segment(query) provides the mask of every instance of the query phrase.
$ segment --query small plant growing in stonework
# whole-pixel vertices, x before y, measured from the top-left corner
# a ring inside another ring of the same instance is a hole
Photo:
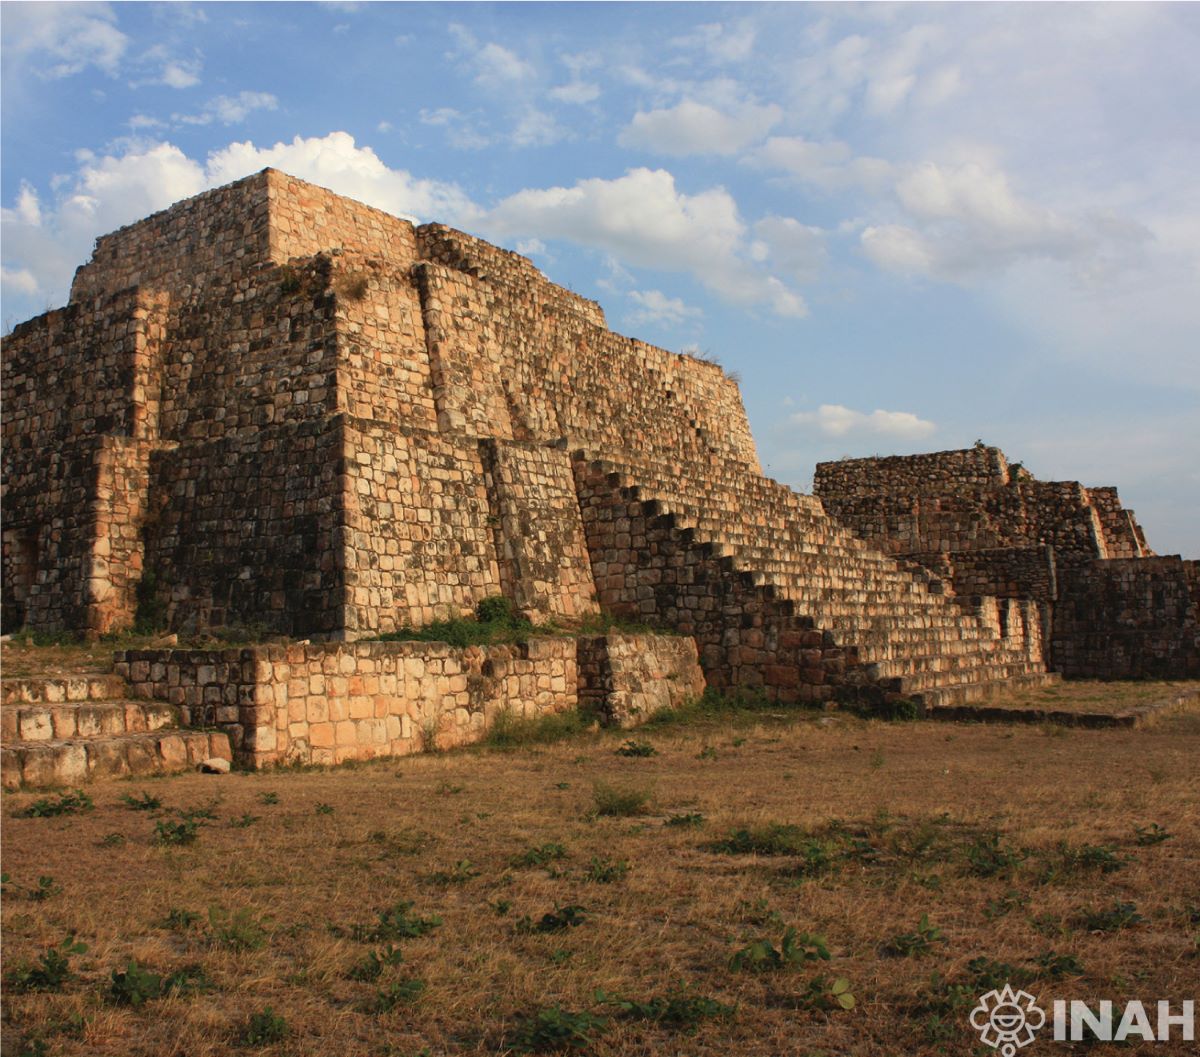
[[[636,758],[645,758],[657,755],[657,750],[651,743],[628,739],[614,752],[619,756]]]

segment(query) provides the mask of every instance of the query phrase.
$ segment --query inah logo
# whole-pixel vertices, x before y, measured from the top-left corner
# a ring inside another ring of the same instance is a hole
[[[1034,997],[1023,990],[1014,992],[1011,986],[1006,983],[1002,991],[993,990],[982,996],[977,1007],[970,1014],[970,1023],[980,1032],[982,1042],[994,1049],[999,1049],[1003,1057],[1013,1057],[1017,1050],[1033,1042],[1036,1031],[1042,1027],[1046,1019],[1044,1011],[1037,1006]]]

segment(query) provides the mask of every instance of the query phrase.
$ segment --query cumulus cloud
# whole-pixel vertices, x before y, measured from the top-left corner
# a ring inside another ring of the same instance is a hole
[[[116,26],[116,16],[107,4],[85,3],[12,3],[4,6],[3,58],[10,74],[16,75],[19,69],[32,69],[42,77],[61,78],[80,73],[91,65],[111,76],[116,75],[130,40]]]
[[[744,104],[733,113],[727,113],[691,99],[685,99],[674,107],[636,113],[630,124],[619,134],[618,141],[623,146],[644,149],[656,153],[677,156],[700,154],[733,155],[763,137],[783,116],[783,110],[774,104],[763,106]]]
[[[750,261],[745,228],[733,197],[722,188],[713,188],[690,196],[678,190],[671,172],[638,168],[612,180],[596,178],[580,180],[574,186],[524,190],[502,200],[480,220],[482,228],[497,235],[565,240],[610,253],[629,265],[691,274],[724,300],[741,305],[764,305],[783,316],[802,316],[807,311],[803,299],[782,282]]]
[[[210,154],[202,164],[170,143],[134,146],[122,155],[81,155],[79,167],[56,191],[52,202],[43,202],[33,187],[23,186],[14,205],[0,211],[3,247],[4,293],[28,312],[42,307],[33,298],[60,304],[65,300],[74,269],[88,258],[94,238],[211,187],[222,185],[271,166],[398,215],[412,215],[466,224],[478,211],[466,195],[454,184],[418,179],[406,171],[387,167],[369,147],[359,147],[346,132],[334,132],[324,137],[302,138],[261,148],[249,142],[234,143]]]
[[[636,291],[629,291],[628,298],[639,307],[627,314],[628,321],[635,326],[654,324],[673,326],[678,326],[690,318],[699,318],[702,314],[702,310],[686,305],[682,299],[669,297],[658,290]]]
[[[1086,271],[1093,271],[1115,256],[1126,256],[1151,236],[1147,229],[1109,214],[1068,215],[1016,194],[1003,171],[974,161],[955,166],[926,162],[906,172],[895,184],[896,197],[911,222],[866,226],[860,237],[863,250],[872,261],[891,271],[953,279],[1002,270],[1017,261],[1051,260],[1074,263]]]
[[[854,187],[877,191],[887,186],[893,177],[893,166],[883,159],[869,156],[856,156],[849,145],[840,141],[815,142],[801,137],[771,137],[748,157],[748,162],[756,167],[780,171],[796,181],[831,191]]]
[[[794,413],[787,418],[789,424],[814,430],[828,437],[842,437],[852,434],[861,435],[865,434],[900,439],[914,439],[926,437],[936,430],[936,424],[909,412],[876,410],[868,414],[835,404],[823,404],[815,411]]]

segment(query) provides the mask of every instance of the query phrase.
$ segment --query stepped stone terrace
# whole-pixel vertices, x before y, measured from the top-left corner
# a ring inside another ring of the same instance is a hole
[[[620,720],[679,697],[661,683],[755,692],[782,703],[841,701],[873,706],[908,698],[930,709],[979,699],[1002,687],[1071,675],[1198,675],[1196,562],[1150,557],[1140,528],[1112,490],[1034,481],[992,448],[822,465],[813,497],[763,477],[737,385],[718,366],[612,333],[598,305],[551,283],[526,259],[438,223],[418,226],[270,169],[102,237],[75,277],[68,305],[20,325],[4,340],[4,627],[109,634],[151,612],[179,633],[252,626],[291,642],[205,657],[168,649],[119,656],[120,693],[171,703],[185,723],[216,724],[249,763],[299,758],[327,761],[419,748],[419,730],[468,741],[502,708],[533,714],[587,703]],[[536,640],[499,654],[366,639],[467,614],[498,594],[531,619],[569,626],[602,612],[667,628],[688,643]]]

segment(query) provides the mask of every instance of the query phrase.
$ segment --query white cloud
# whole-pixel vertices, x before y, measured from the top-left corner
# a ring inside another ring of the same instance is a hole
[[[441,107],[434,109],[421,109],[418,116],[422,124],[445,129],[447,142],[456,149],[473,150],[482,149],[491,143],[490,138],[475,130],[466,115],[451,107]]]
[[[509,137],[509,141],[516,146],[547,146],[571,137],[569,130],[558,124],[552,116],[532,106],[528,106],[523,109]]]
[[[798,412],[789,416],[787,422],[793,425],[813,429],[827,437],[843,437],[850,434],[865,434],[903,439],[914,439],[928,436],[936,430],[936,424],[909,412],[876,410],[868,414],[835,404],[823,404],[814,412]]]
[[[688,98],[671,108],[636,113],[630,124],[619,134],[618,141],[622,146],[644,149],[661,154],[680,156],[699,154],[733,155],[764,136],[784,116],[781,108],[773,104],[765,106],[744,103],[735,113],[725,113],[711,106]]]
[[[278,100],[273,94],[253,91],[242,91],[236,96],[217,96],[206,103],[199,114],[191,115],[172,114],[173,119],[185,124],[202,126],[218,122],[225,125],[238,124],[245,120],[255,110],[275,110],[278,106]]]
[[[926,162],[907,171],[896,183],[896,196],[911,222],[867,226],[860,238],[866,256],[888,270],[961,280],[981,273],[998,272],[1020,261],[1052,260],[1073,264],[1084,274],[1113,266],[1120,259],[1134,257],[1151,235],[1145,227],[1104,212],[1073,217],[1014,193],[1006,174],[993,166],[970,162],[956,166]]]
[[[867,156],[855,156],[849,145],[840,141],[813,142],[802,137],[771,137],[748,157],[748,161],[756,167],[779,170],[795,180],[830,191],[853,187],[876,191],[883,189],[893,177],[893,166],[883,159]]]
[[[755,26],[746,21],[735,26],[713,23],[701,25],[690,33],[671,40],[670,44],[675,47],[701,49],[717,62],[740,62],[746,60],[753,51],[756,35]]]
[[[511,50],[495,42],[489,42],[482,45],[466,27],[460,24],[453,24],[449,27],[460,48],[460,55],[465,55],[470,66],[474,70],[476,83],[482,87],[494,90],[510,89],[536,77],[536,69]]]
[[[28,296],[35,292],[56,303],[64,302],[75,267],[88,259],[94,238],[207,189],[225,184],[271,166],[395,214],[466,223],[479,211],[456,185],[415,178],[408,172],[387,167],[369,147],[359,147],[346,132],[334,132],[324,137],[302,138],[261,148],[250,142],[234,143],[209,155],[202,165],[168,142],[132,148],[122,155],[95,156],[81,151],[78,170],[57,189],[54,203],[42,203],[33,188],[24,185],[13,208],[1,209],[5,296]]]
[[[547,248],[541,240],[534,238],[517,241],[515,246],[516,252],[522,255],[529,256],[536,254],[544,254]]]
[[[574,186],[523,190],[501,201],[480,220],[480,226],[498,236],[534,236],[545,239],[563,239],[607,252],[629,265],[691,274],[723,300],[742,305],[765,305],[781,316],[803,316],[807,310],[802,298],[775,277],[750,261],[745,228],[733,198],[722,188],[713,188],[691,196],[678,191],[671,172],[638,168],[614,180],[595,178],[580,180]]]
[[[0,267],[0,282],[7,289],[20,293],[30,295],[36,294],[39,288],[38,281],[31,271],[25,268],[14,270]]]
[[[690,318],[697,318],[703,315],[702,310],[686,305],[682,299],[669,297],[658,290],[636,291],[629,291],[628,296],[638,307],[635,311],[628,313],[626,317],[631,324],[637,326],[654,324],[670,326],[678,326]]]
[[[159,119],[149,115],[141,114],[135,114],[129,119],[128,124],[131,129],[138,130],[165,127],[166,123]]]
[[[87,3],[10,3],[3,6],[3,43],[4,61],[10,75],[17,76],[22,69],[29,68],[45,78],[60,78],[79,73],[92,65],[110,76],[116,75],[130,40],[116,26],[116,16],[107,4]]]
[[[201,65],[197,62],[171,61],[164,66],[159,83],[172,88],[181,89],[192,87],[200,83],[199,71]]]
[[[767,216],[754,224],[755,241],[750,249],[753,259],[769,262],[799,282],[811,282],[817,280],[828,259],[824,232],[819,228],[806,225],[791,217]]]
[[[580,81],[573,81],[564,85],[554,87],[549,90],[549,96],[556,101],[571,104],[584,104],[595,101],[601,94],[598,86],[592,83]]]

